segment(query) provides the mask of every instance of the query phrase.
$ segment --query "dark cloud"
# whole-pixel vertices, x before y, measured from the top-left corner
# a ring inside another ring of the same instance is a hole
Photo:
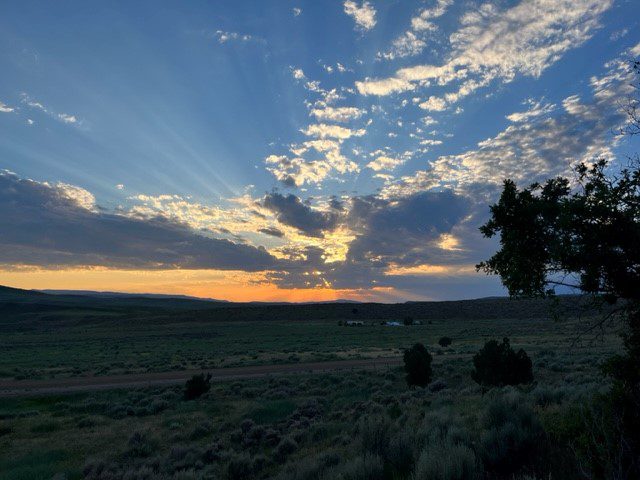
[[[283,232],[277,228],[273,227],[269,227],[265,228],[262,228],[258,229],[258,231],[267,235],[268,235],[280,238],[284,237],[284,232]]]
[[[318,247],[309,247],[299,250],[282,251],[290,259],[286,270],[269,275],[271,280],[284,287],[306,287],[331,286],[335,288],[369,288],[373,286],[390,286],[398,281],[398,277],[390,277],[385,274],[391,265],[410,266],[426,264],[461,264],[468,260],[464,254],[442,249],[438,244],[441,235],[452,231],[472,211],[473,205],[469,199],[449,191],[423,192],[406,197],[391,199],[385,199],[375,196],[355,197],[351,200],[349,212],[343,219],[356,234],[356,238],[351,242],[344,261],[325,263],[325,251]]]
[[[462,220],[470,211],[472,206],[470,200],[450,191],[428,191],[401,198],[391,200],[374,197],[361,197],[353,199],[348,221],[358,233],[355,240],[350,244],[348,256],[352,261],[381,261],[385,264],[393,263],[401,265],[412,265],[436,261],[434,256],[438,255],[440,260],[443,253],[440,249],[434,248],[433,244],[442,234],[451,232],[452,228]]]
[[[317,237],[322,237],[324,231],[331,230],[336,226],[338,219],[338,215],[334,212],[324,212],[316,210],[305,204],[295,195],[291,194],[285,195],[275,192],[265,195],[263,202],[264,207],[272,211],[276,216],[279,222],[297,229],[302,233],[308,236]]]
[[[125,215],[109,213],[87,205],[87,192],[67,189],[63,186],[22,179],[13,174],[0,172],[0,264],[24,264],[50,267],[84,265],[137,269],[185,268],[204,269],[235,269],[249,271],[258,271],[277,267],[278,261],[264,249],[199,235],[187,226],[164,218],[134,218]]]

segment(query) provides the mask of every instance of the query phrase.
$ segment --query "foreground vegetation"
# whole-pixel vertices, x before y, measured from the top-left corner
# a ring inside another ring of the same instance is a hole
[[[600,372],[600,364],[621,348],[615,333],[574,345],[576,320],[556,321],[548,317],[524,320],[526,312],[519,318],[492,320],[431,320],[415,326],[385,327],[374,321],[357,328],[338,327],[335,321],[265,322],[261,331],[256,323],[207,326],[226,333],[226,341],[248,358],[247,352],[290,347],[291,353],[303,357],[319,351],[329,355],[395,353],[421,341],[433,357],[430,382],[424,387],[408,387],[402,368],[286,376],[214,383],[206,393],[187,401],[183,386],[37,397],[2,399],[0,410],[0,479],[84,478],[89,479],[239,479],[262,478],[295,479],[371,479],[582,478],[580,471],[589,468],[589,420],[596,424],[604,414],[596,396],[610,387]],[[524,348],[532,359],[534,383],[512,387],[483,388],[471,378],[472,358],[488,340],[508,337],[515,349]],[[149,338],[149,355],[138,357],[156,363],[164,354],[161,348],[153,348]],[[186,352],[192,348],[182,336],[172,340]],[[445,348],[437,343],[446,334],[453,342]],[[163,336],[157,336],[158,345],[164,345]]]

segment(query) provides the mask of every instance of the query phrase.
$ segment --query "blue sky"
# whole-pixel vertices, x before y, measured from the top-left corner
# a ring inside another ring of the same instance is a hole
[[[0,6],[0,158],[3,225],[0,283],[39,288],[77,287],[185,293],[241,299],[250,294],[259,299],[323,299],[343,297],[389,301],[428,298],[462,298],[503,293],[498,281],[475,273],[473,267],[496,247],[476,232],[505,177],[522,184],[570,172],[570,163],[599,157],[622,158],[636,146],[612,134],[624,120],[618,106],[631,92],[628,59],[640,55],[639,4],[634,0],[408,1],[262,1],[249,2],[8,2]],[[77,232],[72,240],[59,232]]]

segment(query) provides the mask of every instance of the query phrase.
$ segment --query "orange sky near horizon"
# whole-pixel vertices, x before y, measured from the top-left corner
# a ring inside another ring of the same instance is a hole
[[[278,301],[296,302],[325,301],[344,299],[363,301],[390,302],[428,299],[389,287],[376,287],[369,289],[353,289],[309,288],[285,289],[267,281],[263,273],[250,273],[238,271],[200,270],[118,270],[102,268],[70,269],[30,269],[0,270],[0,285],[26,289],[87,290],[138,293],[176,294],[238,302],[257,301],[271,302]]]

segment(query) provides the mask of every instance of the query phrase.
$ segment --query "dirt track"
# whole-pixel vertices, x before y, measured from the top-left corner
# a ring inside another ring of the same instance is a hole
[[[41,380],[0,380],[0,397],[41,395],[78,392],[83,391],[179,384],[184,382],[194,374],[202,373],[202,370],[179,371],[115,375],[111,376],[81,377]],[[239,378],[249,378],[265,376],[273,374],[315,373],[349,369],[382,369],[400,365],[402,360],[398,358],[377,358],[373,359],[364,359],[285,364],[267,365],[210,369],[206,371],[212,374],[212,381]]]

